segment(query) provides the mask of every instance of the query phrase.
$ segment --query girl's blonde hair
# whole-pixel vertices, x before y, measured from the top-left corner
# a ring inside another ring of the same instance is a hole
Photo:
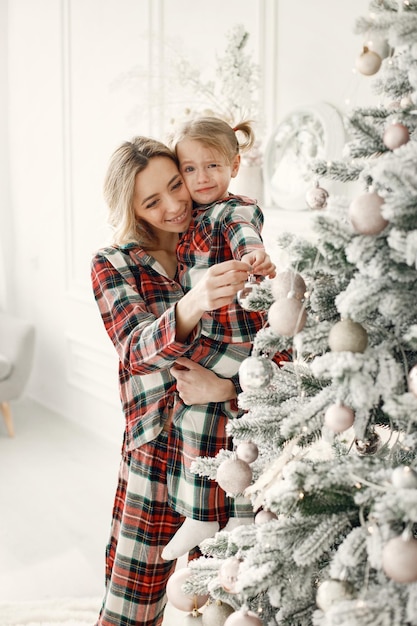
[[[141,136],[137,136],[130,141],[123,142],[114,152],[110,160],[104,182],[104,197],[109,208],[108,221],[113,230],[113,242],[118,245],[130,243],[136,243],[142,247],[148,248],[155,244],[156,239],[151,228],[145,221],[138,219],[134,211],[133,202],[136,175],[145,169],[153,157],[165,157],[171,159],[178,167],[178,162],[174,153],[164,144],[154,139]]]
[[[192,119],[185,122],[176,130],[172,134],[169,140],[169,144],[175,153],[179,142],[185,139],[190,139],[199,141],[206,146],[214,149],[220,153],[230,165],[236,155],[247,151],[253,146],[255,139],[255,135],[253,130],[251,121],[242,121],[232,128],[230,124],[219,118],[206,116]],[[244,137],[239,142],[239,136]]]

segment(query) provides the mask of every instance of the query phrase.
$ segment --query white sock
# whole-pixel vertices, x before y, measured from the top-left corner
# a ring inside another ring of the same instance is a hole
[[[228,521],[224,528],[221,530],[224,530],[230,532],[236,528],[243,525],[249,525],[253,523],[254,523],[254,517],[231,517]]]
[[[187,553],[193,548],[199,545],[205,539],[213,536],[218,531],[219,527],[218,522],[210,522],[195,520],[190,518],[186,518],[182,525],[162,551],[161,556],[164,560],[173,560]]]

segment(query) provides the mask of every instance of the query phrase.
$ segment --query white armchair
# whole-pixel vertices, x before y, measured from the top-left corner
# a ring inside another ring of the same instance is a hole
[[[35,329],[33,325],[12,315],[0,311],[0,407],[3,414],[8,434],[12,438],[14,431],[10,402],[19,398],[23,393],[29,378],[33,362],[35,343]]]

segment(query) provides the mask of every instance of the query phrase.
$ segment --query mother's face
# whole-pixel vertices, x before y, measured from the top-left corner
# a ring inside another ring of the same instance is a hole
[[[184,232],[188,227],[191,221],[192,201],[175,162],[168,157],[159,156],[151,159],[145,169],[136,175],[134,191],[133,206],[136,216],[147,223],[156,231],[179,233]]]

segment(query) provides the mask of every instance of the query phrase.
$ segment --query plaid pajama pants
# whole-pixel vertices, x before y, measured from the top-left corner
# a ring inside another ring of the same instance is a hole
[[[175,562],[163,560],[160,556],[162,550],[178,529],[185,519],[170,506],[169,484],[175,480],[180,454],[172,454],[178,449],[177,430],[173,428],[168,432],[162,431],[158,438],[128,453],[124,453],[121,463],[117,490],[114,504],[111,536],[106,553],[106,591],[97,626],[161,626],[166,602],[166,583],[175,568]],[[213,519],[218,519],[223,527],[229,516],[229,503],[223,498],[223,505],[216,509]]]

